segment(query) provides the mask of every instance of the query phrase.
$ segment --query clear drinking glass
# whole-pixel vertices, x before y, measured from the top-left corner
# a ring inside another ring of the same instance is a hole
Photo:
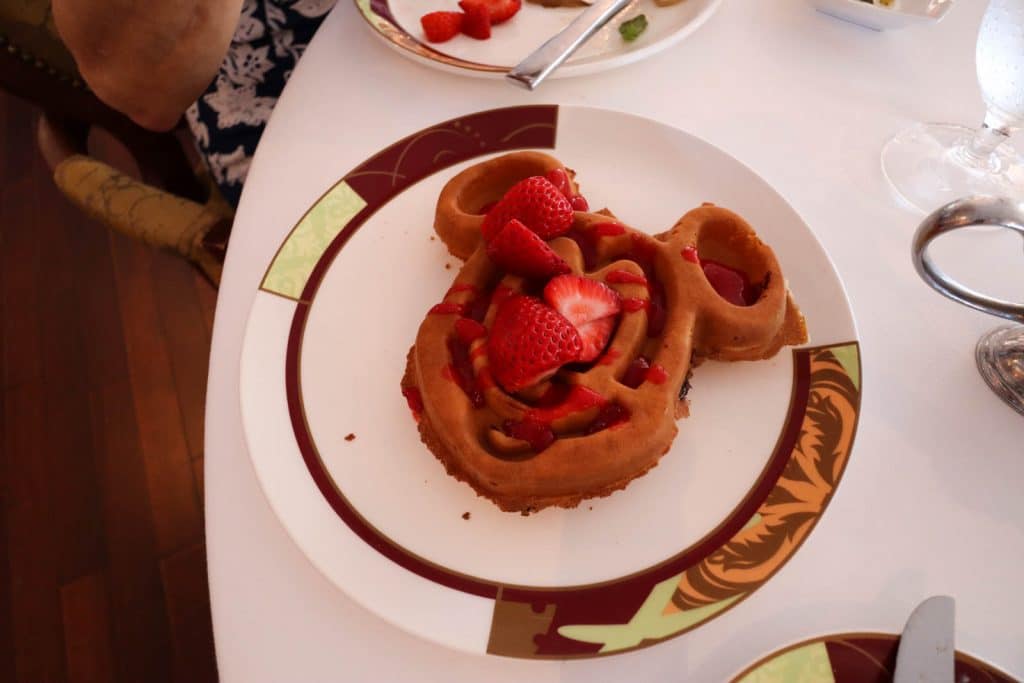
[[[1024,0],[990,0],[979,31],[976,52],[977,75],[987,110],[983,124],[977,131],[956,124],[917,124],[899,133],[886,144],[882,152],[882,168],[889,182],[905,200],[926,213],[957,198],[972,195],[990,195],[1024,200],[1024,160],[1009,141],[1010,135],[1024,125]]]

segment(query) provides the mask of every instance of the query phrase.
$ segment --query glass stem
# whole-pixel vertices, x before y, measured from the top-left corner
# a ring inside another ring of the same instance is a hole
[[[1004,129],[990,127],[986,122],[974,133],[973,137],[958,150],[959,159],[970,167],[986,171],[992,168],[992,155],[999,146],[1008,139],[1009,135]]]

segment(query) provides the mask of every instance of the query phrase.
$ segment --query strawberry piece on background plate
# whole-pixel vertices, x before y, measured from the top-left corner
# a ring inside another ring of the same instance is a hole
[[[447,41],[459,34],[462,27],[464,15],[460,12],[438,11],[423,15],[420,20],[427,41],[437,43]]]
[[[517,13],[521,8],[521,0],[460,0],[459,5],[464,11],[468,11],[466,5],[473,4],[481,4],[487,8],[490,18],[491,25],[496,25],[505,22]]]
[[[482,232],[485,240],[491,240],[511,219],[517,219],[542,238],[548,240],[568,232],[573,222],[573,209],[568,199],[548,180],[541,176],[533,176],[518,182],[509,189],[504,196],[486,215],[482,225]]]
[[[568,264],[557,254],[537,235],[518,220],[512,219],[499,231],[487,245],[487,252],[492,261],[505,271],[528,278],[547,279],[560,274],[571,272]]]
[[[465,13],[462,24],[461,29],[464,34],[479,40],[485,40],[491,37],[491,25],[490,12],[486,5],[475,0],[464,0],[464,2],[460,3]]]
[[[553,375],[563,365],[579,360],[582,344],[580,336],[574,326],[556,311],[535,298],[518,295],[506,300],[498,310],[488,338],[488,358],[492,375],[505,390],[513,393],[534,385]]]

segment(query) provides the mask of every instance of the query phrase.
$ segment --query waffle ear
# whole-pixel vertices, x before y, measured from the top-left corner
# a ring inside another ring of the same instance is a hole
[[[454,177],[443,187],[437,203],[434,226],[436,232],[452,254],[463,261],[469,258],[481,243],[481,226],[487,209],[499,200],[516,182],[531,176],[545,176],[554,169],[564,170],[570,179],[575,175],[552,156],[538,152],[516,152],[471,166]]]

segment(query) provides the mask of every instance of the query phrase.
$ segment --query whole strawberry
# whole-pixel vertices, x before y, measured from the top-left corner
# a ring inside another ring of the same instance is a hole
[[[543,176],[532,176],[520,181],[511,187],[501,200],[489,211],[483,222],[482,229],[484,239],[489,241],[512,219],[518,220],[546,241],[565,233],[573,226],[573,208],[571,203],[557,187]]]
[[[554,374],[561,366],[578,360],[582,347],[581,338],[575,327],[559,313],[535,298],[518,295],[505,300],[499,308],[488,338],[488,358],[492,376],[507,391],[513,393],[538,383]]]

